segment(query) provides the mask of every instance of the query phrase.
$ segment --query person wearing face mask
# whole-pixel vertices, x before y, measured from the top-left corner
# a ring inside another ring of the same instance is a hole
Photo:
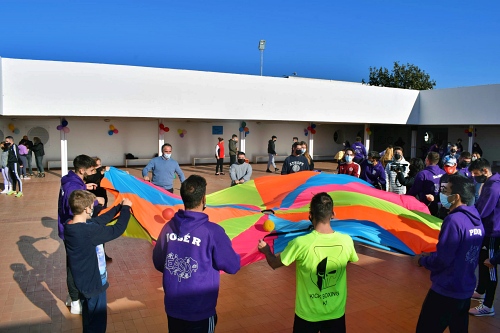
[[[339,164],[337,173],[340,174],[350,175],[359,178],[361,169],[360,165],[358,163],[354,162],[354,152],[352,148],[345,148],[345,153],[343,158],[343,162]]]
[[[444,164],[443,168],[445,173],[440,179],[440,189],[444,189],[449,181],[449,178],[453,175],[458,175],[467,178],[457,170],[457,161],[454,157],[446,156],[444,160],[443,159]],[[444,219],[450,212],[449,208],[446,204],[446,202],[443,204],[440,200],[441,204],[438,211],[438,218]],[[467,204],[474,205],[474,199],[473,199]],[[442,196],[440,196],[441,201]]]
[[[113,207],[107,212],[97,217],[94,213],[94,205],[95,195],[87,191],[74,190],[69,197],[69,204],[74,216],[65,223],[64,235],[66,252],[71,273],[74,278],[75,285],[82,299],[82,316],[83,332],[105,332],[107,323],[107,312],[106,291],[109,286],[103,244],[119,237],[124,233],[130,218],[130,209],[132,202],[126,198],[119,204]],[[116,224],[108,226],[106,224],[112,221],[119,212],[119,217]]]
[[[410,161],[409,169],[408,173],[406,177],[404,177],[402,172],[397,172],[397,182],[402,185],[407,187],[406,188],[406,193],[410,190],[414,183],[416,176],[420,171],[424,169],[424,162],[419,158],[412,158]]]
[[[152,174],[151,182],[155,185],[162,188],[171,193],[173,193],[173,186],[175,174],[177,174],[181,183],[185,180],[184,174],[180,168],[178,162],[171,158],[172,152],[172,144],[166,143],[161,147],[162,156],[155,157],[150,161],[142,171],[142,176],[145,181],[150,181],[148,174],[151,170]]]
[[[478,157],[476,158],[481,158],[481,157],[483,154],[482,148],[480,146],[477,142],[474,142],[472,148],[473,153],[478,153]]]
[[[397,174],[400,173],[402,174],[404,179],[408,175],[409,165],[404,158],[403,153],[403,149],[399,146],[395,146],[393,150],[394,153],[392,162],[388,163],[386,166],[385,171],[387,174],[388,191],[393,193],[400,194],[406,194],[406,186],[405,186],[397,181]]]
[[[308,151],[308,147],[306,142],[305,141],[301,141],[300,143],[302,146],[302,155],[305,156],[308,161],[309,166],[309,170],[312,171],[314,170],[314,162]]]
[[[457,151],[460,155],[464,151],[462,143],[462,139],[460,138],[458,138],[456,143]]]
[[[447,158],[453,158],[457,159],[459,156],[459,154],[457,154],[458,150],[457,146],[455,145],[451,145],[450,144],[448,153],[447,155],[443,157],[442,161],[442,165],[444,165],[444,160]]]
[[[473,206],[466,206],[473,199],[474,187],[471,181],[464,177],[457,175],[451,175],[446,186],[440,190],[440,202],[449,209],[450,213],[444,220],[440,230],[435,252],[418,254],[414,257],[414,261],[417,266],[422,266],[429,270],[432,283],[422,306],[416,329],[416,333],[443,332],[448,326],[450,332],[468,332],[470,299],[476,285],[475,268],[478,263],[480,250],[484,235],[484,230],[478,210]]]
[[[373,151],[368,154],[368,159],[367,159],[360,163],[361,168],[360,179],[364,180],[378,189],[385,191],[387,190],[387,175],[380,161],[380,156],[378,152]]]
[[[86,155],[79,155],[73,160],[74,170],[69,170],[68,174],[61,178],[61,184],[58,201],[58,235],[64,242],[64,231],[66,222],[72,219],[73,215],[69,202],[69,198],[73,191],[78,190],[89,190],[94,189],[98,186],[94,183],[85,184],[84,180],[86,176],[89,176],[95,173],[95,169],[96,163],[94,159]],[[81,314],[82,312],[78,289],[76,288],[74,280],[70,270],[67,256],[67,284],[69,295],[66,301],[66,306],[71,307],[71,313],[76,314]],[[93,213],[95,217],[99,213],[104,202],[103,198],[98,197],[94,202]]]
[[[179,209],[172,218],[163,227],[158,237],[152,256],[154,267],[163,274],[164,300],[165,311],[168,319],[168,332],[172,333],[185,332],[214,332],[217,321],[216,307],[219,290],[221,271],[234,275],[240,268],[240,257],[232,247],[231,241],[223,229],[219,224],[211,222],[207,214],[203,212],[206,206],[206,191],[207,183],[205,179],[198,175],[191,175],[182,183],[180,193],[185,209]]]
[[[493,316],[495,313],[493,306],[496,289],[498,281],[497,266],[489,267],[482,263],[491,258],[500,250],[500,175],[497,173],[493,174],[489,162],[485,159],[478,159],[469,165],[469,170],[473,175],[476,182],[482,185],[479,197],[475,205],[480,214],[485,233],[485,237],[482,246],[479,259],[479,279],[478,284],[472,298],[483,301],[477,306],[470,309],[469,313],[475,316]]]
[[[465,151],[460,154],[460,156],[458,162],[457,170],[466,177],[472,181],[474,181],[472,174],[468,169],[471,163],[471,155],[469,152]]]
[[[431,214],[437,216],[438,211],[439,193],[439,180],[445,172],[437,165],[440,160],[440,155],[436,152],[433,151],[428,153],[425,162],[426,167],[416,175],[414,183],[407,193],[409,195],[414,196],[420,201],[427,205]]]
[[[238,152],[237,157],[237,163],[231,165],[230,168],[231,187],[238,184],[242,184],[249,181],[251,178],[252,172],[252,168],[250,164],[246,163],[246,157],[244,152]]]
[[[306,157],[302,155],[302,146],[298,141],[292,145],[292,149],[293,153],[285,159],[281,172],[282,175],[285,175],[302,171],[309,171],[309,165]]]

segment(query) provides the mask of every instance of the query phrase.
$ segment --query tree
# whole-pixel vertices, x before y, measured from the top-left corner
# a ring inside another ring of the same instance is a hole
[[[366,84],[373,86],[391,87],[398,88],[420,90],[430,90],[436,86],[436,82],[430,79],[430,75],[426,73],[418,67],[412,64],[401,64],[398,62],[394,62],[394,66],[391,72],[386,68],[380,67],[381,68],[370,67],[369,81],[365,82],[363,78],[362,83]]]

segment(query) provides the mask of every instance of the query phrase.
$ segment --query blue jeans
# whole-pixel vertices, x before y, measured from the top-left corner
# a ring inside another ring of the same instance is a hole
[[[32,153],[28,153],[30,154],[26,155],[27,161],[28,167],[27,165],[27,170],[30,175],[33,173],[32,170]]]
[[[105,333],[107,325],[107,309],[106,290],[96,296],[90,298],[86,298],[81,295],[82,303],[82,314],[83,332],[86,333],[86,332],[91,333],[100,332]]]
[[[34,156],[36,157],[36,161],[37,169],[39,173],[44,173],[43,162],[43,156]]]
[[[274,162],[274,160],[275,154],[268,154],[268,160],[267,169],[269,170],[271,163],[272,165],[276,170],[275,160]]]
[[[22,176],[26,176],[26,171],[28,164],[27,159],[27,155],[19,155],[20,158],[22,162],[23,167],[21,168],[20,169],[20,175]]]

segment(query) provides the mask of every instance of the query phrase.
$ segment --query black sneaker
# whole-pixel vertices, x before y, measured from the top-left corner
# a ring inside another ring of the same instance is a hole
[[[268,169],[265,171],[268,173],[272,173],[272,171]]]
[[[279,172],[281,170],[279,168],[275,168],[275,172]]]

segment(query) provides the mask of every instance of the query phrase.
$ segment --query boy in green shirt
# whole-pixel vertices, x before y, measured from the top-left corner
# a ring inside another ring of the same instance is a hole
[[[315,195],[312,199],[310,205],[310,214],[309,218],[313,224],[314,230],[309,234],[295,238],[289,243],[281,254],[275,255],[271,252],[269,245],[260,239],[258,246],[259,251],[265,254],[268,263],[273,269],[296,262],[296,298],[294,328],[292,332],[301,333],[334,332],[345,332],[345,310],[347,290],[346,283],[346,267],[348,262],[355,262],[359,260],[355,251],[353,241],[350,236],[336,232],[332,229],[330,222],[334,215],[333,208],[333,201],[327,193],[323,192]]]

